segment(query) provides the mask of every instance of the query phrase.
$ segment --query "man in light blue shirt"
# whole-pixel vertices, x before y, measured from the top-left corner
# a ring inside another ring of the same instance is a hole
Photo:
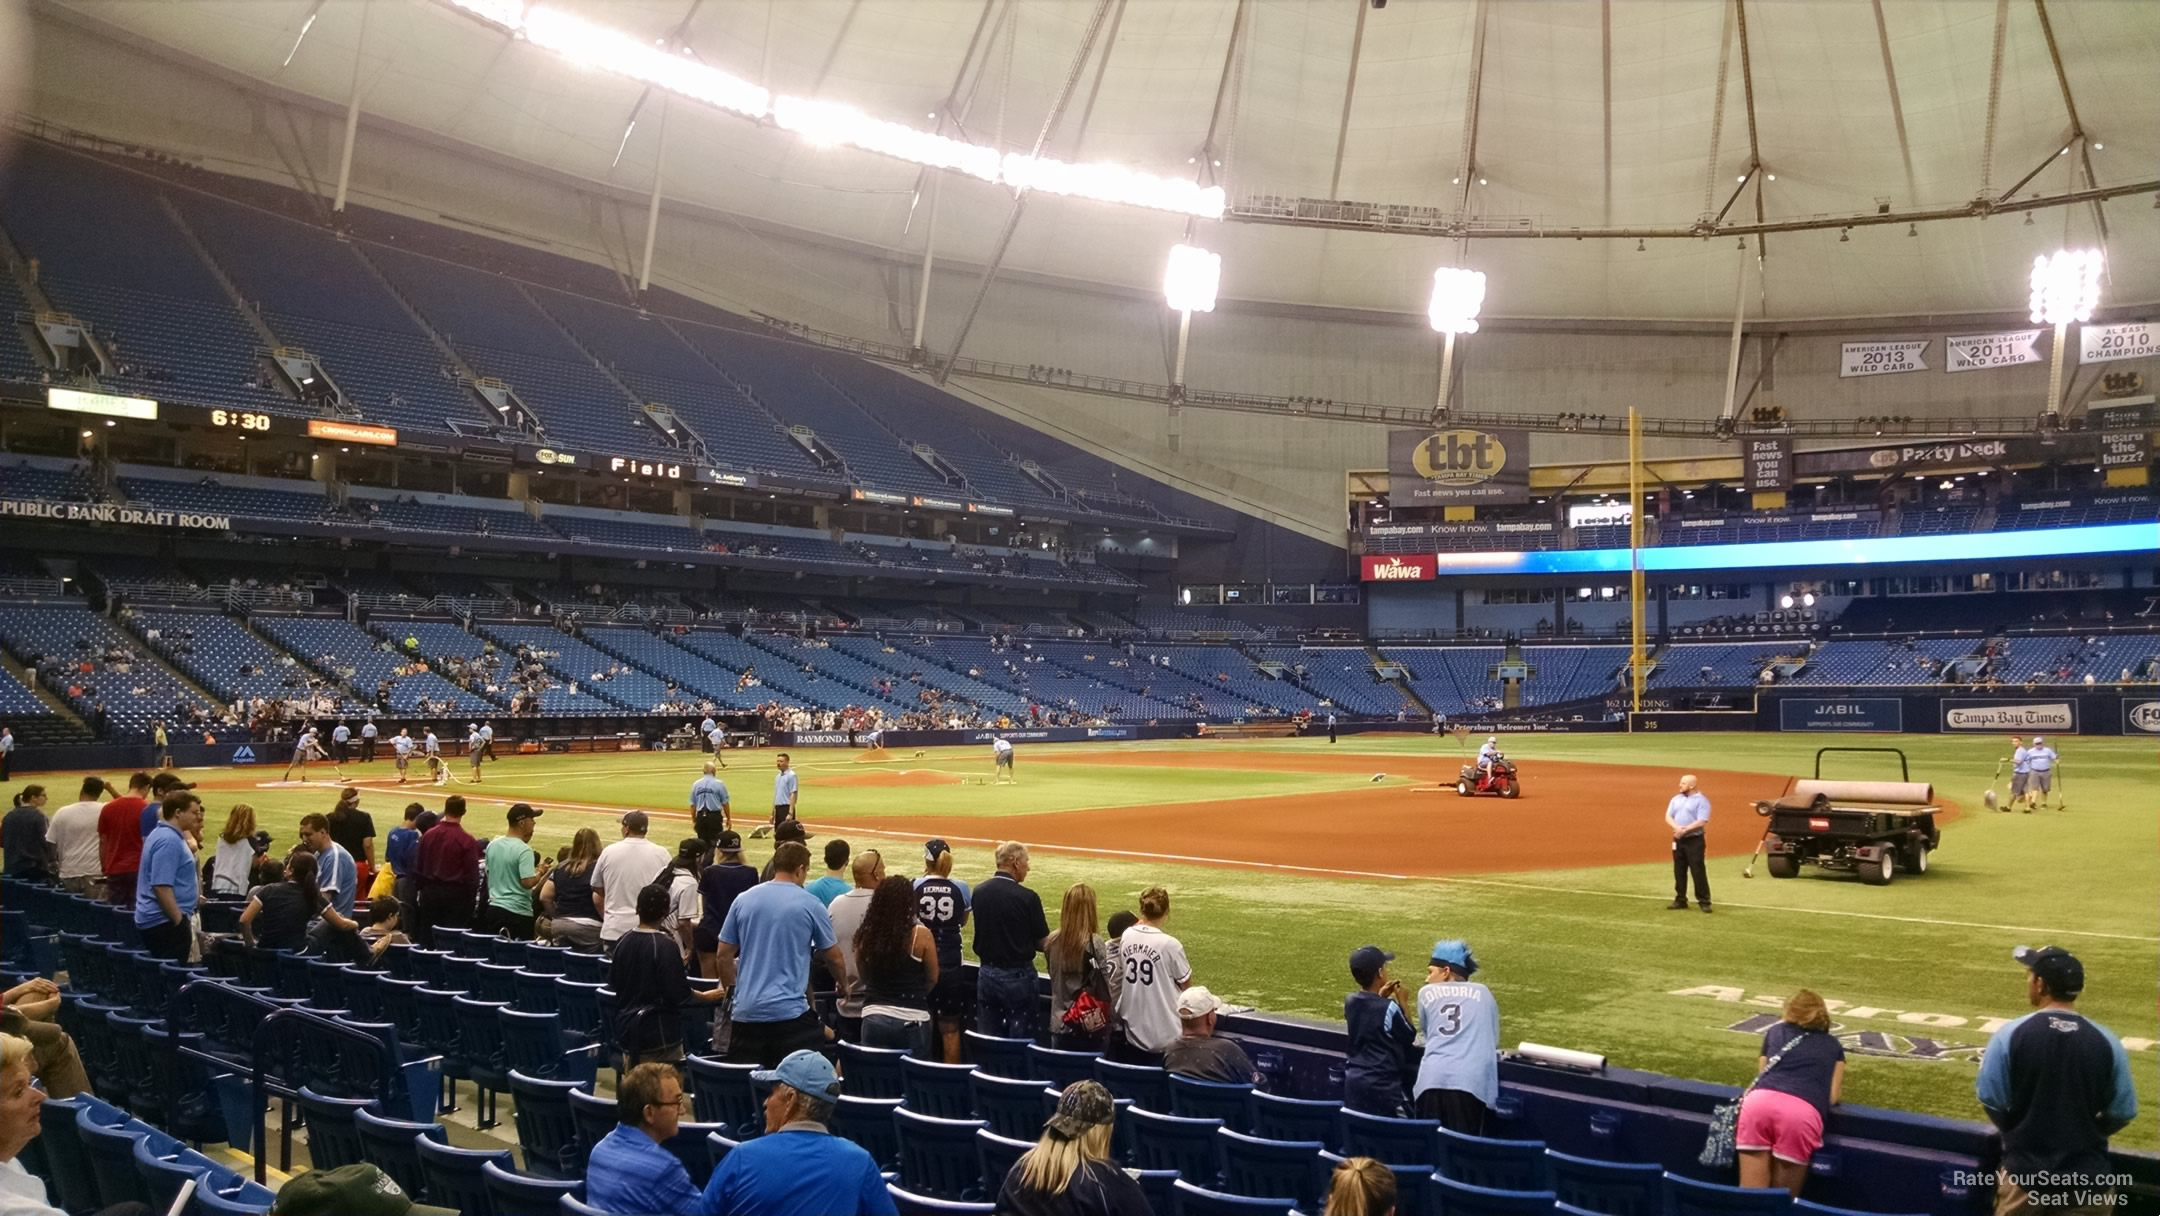
[[[357,871],[352,855],[332,838],[326,816],[311,814],[303,817],[300,823],[300,837],[317,855],[318,884],[332,907],[347,917],[351,917],[356,897]]]
[[[361,762],[366,763],[374,761],[379,728],[371,716],[363,724],[360,730],[361,746]]]
[[[894,1216],[897,1210],[877,1163],[863,1147],[831,1135],[828,1124],[842,1085],[831,1063],[814,1050],[790,1053],[775,1070],[753,1072],[752,1080],[772,1086],[764,1105],[765,1134],[742,1142],[715,1169],[704,1192],[702,1211],[710,1216]]]
[[[1710,801],[1699,791],[1697,777],[1691,774],[1680,777],[1679,792],[1669,801],[1664,820],[1671,832],[1675,897],[1669,908],[1675,910],[1687,909],[1686,886],[1691,873],[1697,901],[1705,914],[1713,911],[1705,861],[1706,832],[1711,813]]]
[[[673,1216],[699,1216],[704,1207],[682,1161],[663,1145],[679,1132],[685,1095],[677,1071],[669,1064],[648,1062],[628,1071],[617,1088],[618,1124],[593,1147],[585,1170],[586,1200],[591,1207],[611,1213],[631,1213]]]
[[[2013,807],[2026,801],[2030,783],[2031,763],[2031,751],[2017,735],[2010,736],[2013,746],[2012,754],[2011,801]]]
[[[720,930],[716,959],[723,985],[733,993],[733,1036],[727,1060],[771,1068],[792,1051],[823,1046],[823,1029],[806,998],[811,955],[820,955],[830,974],[844,977],[847,972],[827,908],[803,888],[810,860],[807,847],[796,841],[783,841],[774,852],[771,880],[749,889],[733,902]]]
[[[148,953],[165,961],[186,962],[193,938],[191,921],[199,898],[198,873],[189,837],[200,835],[203,816],[199,796],[184,790],[171,793],[161,802],[159,823],[142,845],[132,917]]]
[[[1467,943],[1457,938],[1437,941],[1429,958],[1428,981],[1418,995],[1419,1018],[1426,1042],[1414,1085],[1417,1118],[1438,1120],[1450,1130],[1470,1135],[1483,1135],[1498,1094],[1499,1013],[1492,992],[1483,984],[1469,981],[1480,967]]]
[[[352,732],[347,724],[341,721],[333,728],[331,735],[333,764],[342,765],[348,758],[348,746]]]
[[[2027,804],[2025,809],[2028,813],[2043,801],[2052,789],[2052,774],[2059,755],[2053,748],[2046,745],[2043,737],[2035,735],[2026,753],[2030,771],[2026,787]]]
[[[694,781],[690,789],[690,799],[695,833],[706,843],[708,864],[713,843],[721,832],[731,828],[731,809],[729,792],[726,786],[716,775],[716,761],[709,760],[704,763],[701,777]]]

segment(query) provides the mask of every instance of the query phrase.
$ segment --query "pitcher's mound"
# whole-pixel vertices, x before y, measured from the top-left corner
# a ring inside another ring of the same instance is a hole
[[[866,787],[907,787],[957,785],[963,783],[960,775],[944,771],[928,769],[901,769],[852,774],[825,779],[820,783],[829,786]]]

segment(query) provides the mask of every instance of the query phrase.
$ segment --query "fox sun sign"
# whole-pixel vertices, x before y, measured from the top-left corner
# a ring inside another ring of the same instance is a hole
[[[1391,431],[1389,444],[1390,498],[1397,506],[1502,504],[1528,502],[1530,452],[1527,432],[1515,429],[1452,428],[1448,429]]]

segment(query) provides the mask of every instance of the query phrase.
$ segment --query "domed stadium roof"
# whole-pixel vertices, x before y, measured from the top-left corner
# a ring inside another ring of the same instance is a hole
[[[1729,319],[1743,259],[1750,318],[1883,317],[2024,309],[2032,256],[2067,245],[2105,246],[2108,306],[2160,302],[2160,214],[2149,191],[2025,212],[2020,201],[2160,180],[2160,92],[2152,88],[2160,5],[2120,0],[1834,0],[1397,0],[1383,8],[1329,0],[549,0],[588,20],[785,93],[844,102],[889,120],[1027,152],[1062,91],[1067,99],[1044,152],[1222,184],[1234,215],[1198,224],[1194,240],[1222,254],[1225,298],[1421,314],[1434,266],[1460,262],[1490,275],[1487,317]],[[661,141],[661,104],[639,81],[576,63],[439,0],[191,0],[184,4],[59,0],[69,11],[257,80],[342,106],[358,72],[366,116],[631,190],[648,188]],[[917,165],[850,148],[815,147],[791,133],[679,97],[667,105],[663,184],[668,197],[823,236],[906,253],[922,248]],[[1185,217],[1118,204],[1032,194],[1002,263],[1014,271],[1155,291]],[[1407,205],[1482,233],[1469,240],[1239,221],[1265,197]],[[989,262],[1012,205],[1008,189],[948,173],[937,226],[939,256]],[[1762,237],[1687,235],[1697,223],[1756,224]],[[1979,197],[2002,200],[1992,218],[1904,218],[1966,209]]]

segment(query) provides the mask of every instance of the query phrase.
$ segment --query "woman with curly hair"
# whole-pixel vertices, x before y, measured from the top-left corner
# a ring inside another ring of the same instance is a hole
[[[903,876],[885,877],[874,890],[854,942],[856,968],[862,988],[864,1046],[908,1049],[918,1058],[931,1059],[931,1019],[928,996],[940,976],[936,947],[929,929],[919,922],[913,884]]]

